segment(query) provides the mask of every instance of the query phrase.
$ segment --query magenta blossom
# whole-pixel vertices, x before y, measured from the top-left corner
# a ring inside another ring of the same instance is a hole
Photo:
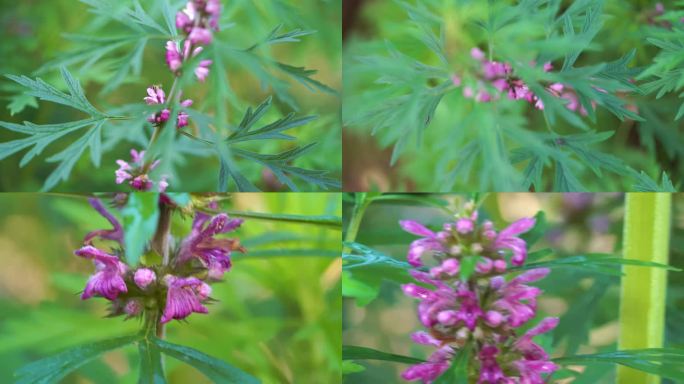
[[[219,239],[215,238],[216,235],[233,231],[243,223],[243,219],[230,219],[227,215],[222,213],[215,216],[213,218],[206,214],[199,212],[195,215],[191,233],[182,242],[176,263],[181,264],[187,262],[194,258],[199,259],[203,266],[207,269],[209,277],[216,279],[220,279],[227,270],[229,270],[232,264],[230,256],[233,250],[243,251],[243,249],[236,239]]]
[[[421,323],[430,332],[419,332],[412,335],[415,342],[438,348],[426,362],[409,367],[402,375],[405,380],[431,383],[446,371],[454,358],[466,348],[471,351],[468,364],[470,373],[469,382],[499,384],[512,383],[545,384],[545,376],[554,372],[557,368],[543,348],[533,342],[533,337],[552,330],[558,323],[558,318],[546,318],[524,334],[518,330],[537,316],[537,297],[542,293],[539,288],[528,285],[545,277],[550,271],[544,268],[531,269],[508,280],[503,275],[507,270],[505,249],[511,252],[510,263],[520,267],[525,261],[528,246],[518,235],[530,230],[535,224],[534,218],[525,218],[517,221],[498,233],[491,222],[477,223],[477,213],[471,206],[453,222],[444,224],[442,231],[434,232],[414,221],[400,221],[403,230],[424,237],[410,244],[407,260],[416,267],[422,267],[427,261],[425,257],[430,254],[436,261],[436,265],[428,267],[428,271],[413,269],[409,273],[420,284],[406,284],[402,286],[404,293],[419,300],[418,317]],[[461,265],[476,263],[475,270],[462,276]]]
[[[171,275],[164,276],[164,282],[168,287],[165,307],[161,319],[161,323],[166,323],[174,319],[184,319],[192,313],[208,313],[208,309],[202,305],[202,301],[209,297],[204,295],[211,291],[205,288],[206,283],[197,278],[193,277],[184,278]]]
[[[202,60],[197,67],[194,72],[197,78],[200,82],[204,82],[209,73],[209,67],[212,63],[212,60]]]
[[[76,250],[74,254],[84,258],[93,260],[96,268],[96,273],[89,278],[81,298],[84,300],[96,295],[104,297],[110,300],[116,299],[119,294],[127,292],[127,288],[122,275],[127,272],[127,266],[119,260],[117,256],[111,255],[92,246],[88,245]]]
[[[104,229],[93,231],[87,234],[84,239],[84,244],[91,245],[93,239],[98,237],[104,239],[116,241],[120,244],[123,244],[123,228],[116,218],[110,213],[106,209],[99,199],[93,198],[89,198],[88,200],[92,207],[112,224],[113,229],[106,230]]]
[[[181,53],[176,42],[172,41],[168,41],[166,45],[166,62],[171,71],[174,72],[178,71],[182,67],[183,58]]]
[[[130,163],[120,159],[116,161],[120,168],[115,171],[116,181],[117,184],[121,184],[126,181],[133,188],[139,191],[150,191],[154,186],[154,181],[150,179],[148,174],[154,170],[159,164],[159,159],[149,164],[145,162],[144,157],[145,151],[138,151],[131,149],[131,156],[134,162]],[[166,176],[163,176],[158,184],[158,190],[163,193],[169,185],[166,180]]]
[[[145,289],[156,280],[156,275],[154,271],[150,269],[146,268],[141,268],[135,271],[134,280],[137,286],[142,289]]]

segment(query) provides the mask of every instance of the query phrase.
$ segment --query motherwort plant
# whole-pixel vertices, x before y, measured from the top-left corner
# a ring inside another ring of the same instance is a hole
[[[205,189],[224,191],[231,189],[256,191],[259,184],[272,189],[326,189],[339,187],[338,181],[325,175],[329,172],[299,167],[305,162],[310,166],[313,162],[301,159],[315,144],[301,146],[281,144],[296,139],[290,132],[315,120],[315,116],[295,117],[294,111],[267,123],[263,123],[273,103],[271,96],[255,108],[248,107],[241,120],[237,113],[228,113],[229,108],[243,108],[244,104],[233,94],[227,74],[228,64],[240,66],[259,80],[264,90],[274,93],[282,109],[299,110],[298,106],[289,90],[291,84],[271,72],[284,74],[292,82],[301,83],[309,89],[335,94],[334,90],[311,78],[316,71],[277,62],[268,51],[272,45],[294,42],[314,32],[297,29],[282,33],[280,24],[264,39],[244,48],[232,45],[218,33],[233,25],[225,21],[220,0],[189,0],[179,12],[174,12],[168,0],[149,1],[151,9],[163,16],[163,27],[138,1],[80,0],[91,7],[97,26],[110,25],[113,20],[125,29],[121,37],[109,29],[105,37],[87,35],[67,35],[81,48],[44,65],[35,72],[42,73],[55,69],[60,69],[67,93],[39,78],[10,75],[6,76],[26,89],[20,96],[31,101],[20,108],[12,107],[14,113],[36,102],[35,98],[68,106],[88,115],[84,120],[50,124],[0,122],[0,127],[28,136],[0,143],[0,160],[26,149],[31,148],[20,161],[21,168],[55,142],[68,136],[81,134],[60,152],[49,157],[46,161],[59,163],[56,168],[46,179],[42,189],[49,190],[68,177],[88,148],[93,166],[99,168],[103,153],[123,146],[131,147],[131,161],[119,155],[118,169],[112,169],[117,184],[125,184],[134,190],[163,192],[169,187],[180,189],[189,182],[196,184],[203,181],[179,174],[177,167],[187,163],[186,157],[191,156],[202,159],[214,156],[216,187],[200,186]],[[78,81],[66,67],[80,64],[80,74],[84,74],[102,61],[115,60],[118,71],[104,83],[100,95],[107,95],[124,84],[140,78],[145,50],[148,41],[161,41],[156,46],[166,51],[156,56],[156,67],[169,70],[155,72],[156,84],[147,84],[146,95],[130,99],[142,102],[120,105],[104,111],[91,104]],[[198,82],[207,86],[199,94],[190,88]],[[122,52],[127,46],[133,50],[127,55]],[[202,95],[190,99],[189,94]]]
[[[138,319],[142,329],[135,334],[79,345],[27,365],[16,371],[17,383],[57,383],[103,353],[132,344],[137,345],[140,358],[139,383],[166,383],[162,353],[193,366],[215,383],[240,383],[257,384],[259,380],[236,367],[189,347],[175,344],[165,340],[167,323],[173,320],[186,320],[192,313],[207,314],[209,304],[216,302],[212,297],[212,284],[224,280],[232,265],[232,252],[245,252],[238,239],[224,236],[238,229],[244,221],[221,213],[215,197],[177,194],[137,193],[111,195],[111,206],[121,213],[113,215],[98,198],[89,198],[90,205],[111,224],[111,228],[93,230],[85,235],[82,246],[73,252],[76,256],[93,262],[94,271],[87,281],[80,296],[82,300],[100,297],[110,302],[108,317],[124,316],[126,320]],[[179,237],[170,231],[172,219],[178,215],[185,217],[194,216],[189,233]],[[123,218],[123,224],[118,220],[117,215]]]
[[[525,241],[518,236],[534,227],[535,219],[525,217],[497,233],[491,221],[477,222],[477,211],[469,209],[453,223],[446,223],[440,232],[434,232],[417,222],[408,220],[400,222],[404,230],[423,237],[410,245],[407,261],[415,268],[409,272],[421,285],[411,283],[402,286],[405,294],[420,300],[418,311],[420,322],[429,330],[415,333],[411,336],[416,343],[435,346],[436,350],[427,361],[410,367],[402,375],[407,380],[421,380],[426,383],[432,382],[444,373],[455,360],[464,365],[466,374],[473,383],[518,383],[541,384],[545,382],[544,376],[559,368],[550,360],[547,352],[532,340],[534,336],[550,331],[558,325],[558,318],[547,317],[526,331],[520,330],[537,315],[536,299],[542,291],[527,284],[544,278],[550,271],[545,268],[533,269],[507,280],[504,275],[510,267],[519,267],[525,264],[527,249]],[[425,259],[429,255],[437,262],[426,270]],[[435,287],[430,290],[422,285]]]
[[[160,263],[152,263],[153,257],[134,265],[127,264],[122,226],[107,210],[98,199],[90,198],[89,203],[112,224],[112,229],[92,231],[84,237],[84,246],[75,251],[75,255],[93,261],[96,271],[89,279],[81,296],[85,300],[97,295],[111,302],[110,316],[125,315],[129,318],[145,314],[153,321],[158,321],[157,332],[161,336],[164,324],[174,319],[181,320],[193,313],[208,313],[208,309],[202,304],[210,301],[211,288],[209,283],[219,281],[231,267],[231,252],[243,250],[238,239],[222,239],[217,236],[237,229],[243,223],[243,219],[232,219],[223,213],[212,216],[200,211],[195,212],[191,231],[185,238],[175,241],[167,231],[171,213],[178,208],[169,197],[161,195],[158,203],[163,206],[155,238],[160,240],[151,246],[150,253],[161,256]],[[108,240],[114,246],[106,251],[93,245],[96,239]],[[126,203],[120,199],[118,203]]]

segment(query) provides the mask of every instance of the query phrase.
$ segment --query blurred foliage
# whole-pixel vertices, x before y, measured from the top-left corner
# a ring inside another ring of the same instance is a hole
[[[404,267],[408,245],[417,237],[403,231],[397,223],[403,219],[416,220],[433,229],[440,228],[472,195],[409,194],[405,195],[370,195],[375,201],[367,207],[357,235],[353,240],[362,246],[352,246],[349,253],[361,255],[372,251],[375,257],[381,254],[388,258],[370,274],[360,274],[350,265],[353,260],[345,256],[343,278],[344,309],[343,314],[343,345],[357,345],[399,355],[424,359],[430,349],[413,343],[409,334],[422,328],[417,318],[415,300],[405,297],[398,284],[411,280]],[[537,216],[538,227],[543,235],[536,240],[533,231],[526,235],[527,241],[536,243],[530,250],[528,262],[569,260],[569,256],[584,255],[590,260],[597,253],[621,256],[624,195],[616,193],[587,194],[583,193],[554,194],[550,193],[497,193],[474,197],[481,201],[480,220],[492,220],[497,228],[503,228],[506,224],[523,217],[530,217],[543,210],[544,216]],[[540,342],[552,349],[554,357],[615,351],[619,331],[618,315],[620,278],[616,271],[593,267],[601,264],[585,263],[574,267],[552,268],[551,274],[537,284],[545,293],[539,298],[539,316],[560,316],[560,325]],[[668,275],[666,324],[665,333],[666,347],[684,348],[684,331],[680,325],[684,317],[684,273],[671,271]],[[345,362],[345,382],[401,382],[399,375],[406,365],[389,362],[361,360]],[[674,267],[684,268],[684,195],[676,193],[673,197],[673,217],[669,264]],[[589,364],[572,383],[613,383],[615,375],[614,365]],[[349,219],[358,194],[346,194],[344,201],[345,232],[349,233]],[[574,377],[567,369],[557,373],[557,380],[563,376]]]
[[[302,126],[293,126],[287,133],[297,138],[300,146],[316,143],[304,156],[285,158],[286,166],[328,171],[327,187],[334,186],[341,173],[339,98],[335,91],[341,88],[341,61],[340,0],[259,1],[233,0],[225,2],[220,31],[204,55],[214,61],[208,81],[184,89],[184,96],[195,100],[188,129],[192,135],[208,138],[226,137],[239,124],[249,107],[256,107],[271,95],[275,95],[273,105],[265,115],[260,127],[292,112],[301,116],[314,115],[318,118]],[[130,8],[134,0],[44,1],[5,2],[0,23],[4,39],[1,49],[6,58],[0,65],[0,73],[36,76],[60,87],[59,66],[67,66],[82,85],[89,100],[98,108],[117,115],[139,116],[132,120],[108,120],[101,126],[103,159],[97,172],[92,169],[101,162],[83,156],[75,162],[71,179],[56,186],[58,191],[112,190],[116,158],[127,159],[129,148],[145,146],[152,129],[145,121],[145,108],[141,106],[146,86],[160,83],[169,92],[172,77],[164,61],[164,44],[176,29],[170,21],[168,31],[162,1],[145,2],[143,7],[159,28],[131,21],[131,17],[118,17],[123,9]],[[163,171],[182,176],[174,187],[187,191],[215,190],[221,164],[215,156],[217,149],[182,135],[163,148],[167,158]],[[0,85],[6,103],[0,112],[0,121],[14,122],[29,121],[39,124],[74,121],[82,118],[81,113],[43,101],[39,104],[17,84],[5,79]],[[55,164],[33,161],[20,167],[21,155],[14,155],[0,162],[0,190],[37,191],[54,168]],[[269,168],[279,166],[268,158],[256,161],[239,153],[221,153],[225,163],[236,163],[245,180],[262,190],[288,189]],[[278,155],[296,147],[287,140],[261,140],[240,145],[242,150]],[[54,155],[77,140],[73,133],[46,149],[47,155]],[[0,133],[0,143],[15,140],[25,136],[2,129]],[[304,178],[296,183],[300,189],[313,190],[325,187]],[[171,20],[187,1],[169,0]]]
[[[325,383],[339,381],[341,369],[341,298],[340,230],[332,226],[248,218],[236,235],[247,249],[247,253],[233,256],[234,264],[222,284],[214,284],[212,296],[219,300],[211,306],[209,315],[193,315],[184,322],[172,322],[167,325],[167,340],[177,344],[186,345],[230,363],[269,383]],[[12,373],[20,366],[71,346],[134,333],[142,327],[138,320],[108,319],[103,317],[106,313],[106,300],[96,299],[80,301],[79,294],[92,271],[92,264],[71,255],[89,230],[108,227],[106,220],[95,213],[83,197],[36,194],[3,194],[0,198],[0,305],[0,383],[14,382]],[[313,216],[340,216],[341,208],[338,194],[244,194],[232,194],[222,205],[223,210]],[[137,350],[130,346],[88,363],[63,382],[136,383],[138,376],[139,361]],[[175,359],[165,359],[169,383],[209,382],[200,372]],[[183,236],[188,233],[192,219],[175,215],[172,224],[172,234]]]
[[[472,1],[468,0],[350,1],[348,31],[345,36],[343,117],[345,126],[345,143],[362,143],[363,161],[348,160],[345,152],[344,183],[346,190],[415,191],[589,191],[672,190],[684,177],[682,120],[675,120],[681,101],[675,91],[661,96],[652,90],[658,86],[674,87],[681,70],[672,65],[679,62],[682,32],[681,13],[674,1],[662,1],[667,16],[658,17],[655,1],[581,0]],[[489,52],[491,60],[511,63],[516,74],[544,101],[544,112],[521,100],[510,101],[506,96],[490,103],[479,103],[461,96],[465,85],[475,86],[475,62],[469,55],[473,46]],[[562,99],[553,97],[541,87],[555,81],[574,88],[590,116],[568,111]],[[652,63],[657,53],[659,66],[638,82],[639,72]],[[654,86],[650,84],[656,71],[660,76],[668,64],[671,71]],[[668,40],[670,52],[660,52],[656,38]],[[540,67],[545,61],[553,62],[554,70],[546,74]],[[450,76],[460,75],[464,85],[455,88]],[[590,100],[597,102],[595,115]]]

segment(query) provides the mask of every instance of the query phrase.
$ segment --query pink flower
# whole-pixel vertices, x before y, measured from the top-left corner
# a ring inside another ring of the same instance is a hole
[[[162,176],[159,182],[158,183],[158,191],[161,192],[165,192],[169,185],[166,176]]]
[[[181,68],[182,64],[183,58],[176,42],[172,41],[168,41],[166,44],[166,62],[171,71],[175,72]]]
[[[156,280],[156,275],[154,271],[150,269],[146,268],[141,268],[135,271],[134,280],[137,286],[142,289],[145,289],[152,283]]]
[[[179,112],[178,116],[177,117],[177,125],[176,123],[177,128],[181,128],[187,126],[188,124],[188,114],[184,112]]]
[[[230,257],[233,250],[243,250],[236,239],[219,239],[215,238],[216,235],[229,232],[238,228],[242,223],[243,219],[230,219],[227,215],[222,213],[217,215],[212,218],[204,213],[198,212],[194,219],[191,233],[182,241],[176,263],[181,264],[189,261],[194,258],[199,259],[213,279],[220,279],[227,270],[229,270],[232,264]]]
[[[110,222],[113,228],[109,230],[104,229],[93,231],[87,234],[84,239],[84,244],[88,245],[92,245],[92,240],[97,237],[119,242],[119,244],[123,244],[123,228],[116,218],[110,213],[106,209],[99,199],[93,198],[87,199],[93,208]],[[117,180],[118,182],[118,175]]]
[[[455,87],[459,87],[460,86],[462,82],[461,77],[455,74],[454,73],[451,77],[452,83]]]
[[[191,0],[182,11],[176,14],[176,24],[177,28],[182,30],[187,33],[189,32],[193,25],[197,16],[197,12],[194,5]]]
[[[207,45],[212,42],[212,34],[210,30],[205,28],[197,27],[193,27],[188,36],[188,38],[192,44],[200,44]]]
[[[128,163],[120,159],[115,161],[119,164],[119,168],[115,172],[116,182],[117,184],[121,184],[125,181],[132,178],[132,175],[128,172],[131,168],[129,164]]]
[[[165,275],[164,281],[168,288],[165,307],[161,319],[161,323],[166,323],[174,319],[184,319],[192,313],[208,313],[207,308],[202,305],[201,291],[206,293],[206,288],[203,287],[203,282],[197,278],[193,277],[184,278],[171,275]]]
[[[140,299],[129,299],[126,303],[124,307],[124,311],[127,315],[127,319],[138,315],[142,312],[143,308],[143,304]]]
[[[209,73],[209,67],[212,63],[212,60],[202,60],[197,67],[194,72],[197,78],[200,82],[204,82]]]
[[[96,295],[104,297],[110,300],[116,299],[119,294],[127,292],[127,288],[122,276],[127,270],[127,266],[119,260],[117,256],[108,254],[92,246],[88,245],[76,250],[74,254],[81,257],[92,260],[96,268],[96,273],[91,276],[88,281],[81,297],[84,300]]]
[[[144,98],[145,102],[149,105],[159,104],[163,104],[165,101],[165,94],[162,88],[157,86],[152,86],[147,88],[147,92],[148,96]]]
[[[527,250],[525,241],[516,236],[528,231],[535,225],[535,218],[524,218],[515,222],[505,229],[500,232],[494,242],[494,247],[497,249],[508,249],[512,251],[511,263],[514,265],[519,266],[524,263],[527,255]]]
[[[473,47],[470,52],[472,58],[476,60],[480,61],[484,60],[485,56],[484,52],[478,48],[477,47]]]

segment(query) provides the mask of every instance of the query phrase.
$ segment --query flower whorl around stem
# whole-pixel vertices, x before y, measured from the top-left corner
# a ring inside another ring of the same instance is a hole
[[[522,79],[515,75],[513,68],[510,63],[486,60],[485,53],[475,46],[470,52],[471,57],[481,65],[476,75],[477,81],[474,87],[470,85],[465,86],[463,90],[463,97],[472,98],[478,102],[488,102],[498,100],[503,93],[511,100],[524,100],[531,104],[537,109],[544,110],[544,104],[540,97],[532,92]],[[566,108],[583,116],[588,115],[587,110],[580,102],[576,91],[569,86],[559,83],[552,83],[545,87],[545,91],[554,97],[564,99]],[[456,74],[452,74],[452,82],[455,87],[459,87],[462,83],[461,77]],[[553,66],[549,61],[542,65],[543,72],[549,72],[553,71]],[[592,101],[591,106],[595,109],[596,103]],[[532,62],[530,66],[535,67],[537,62]],[[598,88],[594,88],[600,92],[606,92]]]
[[[243,219],[231,219],[224,213],[217,214],[213,217],[198,211],[193,222],[192,231],[166,260],[149,265],[149,260],[141,259],[141,264],[127,265],[124,261],[125,244],[119,244],[108,253],[92,245],[92,240],[97,237],[110,240],[119,240],[119,233],[122,229],[115,217],[105,210],[100,200],[90,199],[91,205],[111,222],[114,229],[90,232],[84,239],[84,246],[74,251],[74,255],[92,260],[95,266],[95,272],[88,280],[81,297],[83,301],[97,295],[110,301],[110,316],[125,315],[127,319],[147,313],[156,313],[162,323],[166,323],[174,319],[181,320],[193,313],[209,313],[204,304],[213,301],[210,297],[212,289],[208,283],[222,278],[224,274],[231,266],[231,252],[235,250],[244,251],[237,239],[217,239],[217,235],[236,230],[242,223]],[[180,209],[168,195],[160,194],[158,204],[164,205],[170,216],[175,208]],[[119,207],[123,206],[127,198],[126,194],[119,194],[115,197]],[[147,255],[154,255],[153,240],[151,240],[143,253]],[[218,204],[214,201],[205,204],[210,209],[218,209]],[[138,160],[142,160],[143,154],[137,152]]]
[[[133,161],[130,163],[120,159],[116,161],[119,167],[115,172],[116,180],[116,184],[121,184],[126,181],[133,189],[140,191],[150,191],[154,186],[155,182],[151,180],[148,174],[154,170],[159,165],[159,159],[148,164],[144,160],[145,151],[138,151],[131,149],[130,153]],[[167,176],[163,175],[158,183],[158,192],[164,192],[168,186]]]
[[[558,323],[558,318],[547,318],[522,335],[518,329],[533,319],[537,311],[536,299],[541,293],[541,289],[527,285],[543,278],[550,272],[544,268],[529,270],[509,280],[504,277],[509,265],[520,266],[524,264],[527,253],[527,245],[519,235],[530,230],[535,224],[534,218],[523,218],[497,233],[489,220],[478,225],[476,211],[471,209],[451,223],[444,224],[441,231],[435,233],[416,221],[400,221],[403,229],[422,238],[414,241],[409,248],[407,259],[416,269],[409,271],[413,278],[420,284],[406,284],[402,286],[404,293],[419,300],[418,315],[420,321],[430,332],[416,332],[412,337],[416,343],[438,347],[427,362],[411,366],[401,376],[408,381],[420,380],[429,384],[446,371],[451,364],[451,360],[467,347],[474,351],[468,364],[472,382],[498,384],[515,384],[520,383],[541,384],[545,382],[544,375],[554,372],[557,368],[543,348],[533,342],[532,337],[552,330]],[[425,271],[417,269],[425,265],[427,255],[433,256],[438,264]],[[469,273],[461,270],[464,265],[474,265]]]

